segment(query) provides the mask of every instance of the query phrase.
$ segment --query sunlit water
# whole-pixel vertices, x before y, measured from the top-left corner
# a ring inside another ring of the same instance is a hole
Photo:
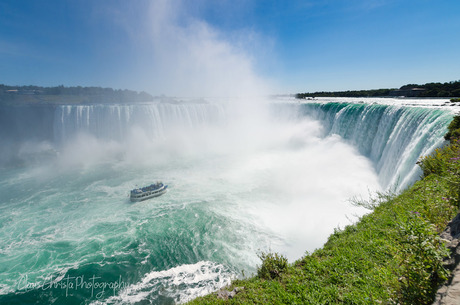
[[[381,188],[372,162],[338,135],[326,132],[319,121],[299,113],[298,105],[289,116],[261,110],[260,115],[242,113],[238,110],[193,108],[194,114],[187,108],[170,105],[169,114],[151,113],[163,116],[161,125],[145,125],[149,118],[139,119],[134,125],[126,114],[133,114],[133,110],[115,109],[117,119],[125,125],[113,123],[113,108],[102,130],[92,125],[91,108],[83,109],[74,122],[69,122],[72,111],[63,107],[55,112],[55,143],[24,144],[22,154],[30,157],[44,151],[44,157],[17,166],[2,169],[0,179],[0,303],[29,302],[78,304],[91,302],[112,304],[159,303],[180,303],[215,290],[229,283],[232,278],[253,274],[259,261],[257,254],[261,251],[279,251],[292,261],[322,245],[334,228],[348,224],[367,211],[350,204],[349,199]],[[128,197],[129,189],[149,184],[158,180],[169,185],[167,193],[160,197],[132,204]],[[189,123],[180,125],[185,112]],[[149,135],[149,127],[158,131],[153,137]]]

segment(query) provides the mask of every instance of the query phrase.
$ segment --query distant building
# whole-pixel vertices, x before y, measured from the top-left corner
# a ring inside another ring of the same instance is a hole
[[[390,91],[389,96],[396,96],[413,97],[417,97],[421,95],[421,93],[425,91],[425,89],[423,88],[409,88],[407,89],[402,89],[394,90]]]
[[[42,94],[43,92],[42,90],[30,89],[11,89],[3,91],[6,92],[8,94],[14,94],[25,95],[29,95]]]

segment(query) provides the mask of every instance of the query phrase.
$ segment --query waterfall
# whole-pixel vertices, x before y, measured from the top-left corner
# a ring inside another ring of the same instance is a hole
[[[54,119],[54,138],[56,143],[62,143],[79,133],[86,133],[94,136],[99,139],[121,141],[127,137],[132,128],[139,128],[149,135],[150,139],[155,139],[165,137],[168,131],[181,129],[184,130],[192,129],[207,124],[211,124],[224,121],[226,116],[223,106],[218,104],[199,104],[195,103],[191,104],[179,103],[156,103],[154,104],[140,104],[136,105],[130,104],[108,105],[63,105],[56,108]]]
[[[18,162],[18,158],[37,156],[37,148],[27,155],[28,147],[34,145],[49,154],[49,147],[55,147],[58,151],[61,145],[73,139],[80,133],[88,134],[97,139],[126,143],[127,138],[140,131],[151,141],[167,138],[170,133],[182,134],[186,132],[185,137],[195,130],[202,128],[212,129],[217,126],[231,122],[234,114],[229,104],[172,102],[170,103],[130,104],[54,105],[26,106],[21,107],[5,106],[0,107],[0,141],[2,145],[0,164],[9,164]],[[404,188],[419,178],[421,172],[416,163],[420,158],[444,144],[443,136],[446,132],[446,128],[453,115],[448,109],[437,108],[344,102],[296,103],[294,112],[299,120],[312,119],[322,122],[324,137],[331,135],[338,135],[355,147],[358,152],[371,160],[378,175],[382,187],[400,189]],[[286,111],[292,114],[292,104],[276,104],[274,118],[280,118]],[[250,113],[249,120],[256,121],[259,113]],[[236,132],[244,132],[244,125]]]
[[[447,132],[447,126],[453,115],[450,111],[433,108],[374,104],[330,102],[325,104],[315,103],[305,103],[300,106],[301,116],[308,116],[322,122],[324,129],[324,136],[335,134],[340,136],[355,147],[361,154],[369,158],[373,163],[382,187],[387,188],[401,189],[412,183],[420,177],[421,171],[416,163],[421,157],[430,154],[435,148],[444,145],[443,135]]]

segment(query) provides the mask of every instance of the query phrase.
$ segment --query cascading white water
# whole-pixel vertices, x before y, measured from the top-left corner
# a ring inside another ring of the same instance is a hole
[[[371,160],[378,174],[380,182],[383,188],[393,188],[399,190],[406,187],[419,178],[421,171],[416,163],[422,157],[432,152],[434,148],[442,146],[444,142],[443,135],[447,132],[446,128],[453,115],[451,111],[422,107],[412,107],[392,105],[353,103],[326,103],[322,104],[306,103],[301,106],[303,114],[319,120],[323,123],[325,135],[337,134],[357,148],[359,152]]]
[[[100,139],[122,141],[129,135],[129,130],[135,127],[142,129],[152,139],[164,137],[169,130],[185,130],[198,127],[207,124],[222,122],[225,120],[226,114],[221,104],[199,104],[195,103],[191,104],[183,103],[153,103],[151,104],[143,104],[131,105],[127,104],[113,105],[65,105],[56,107],[54,122],[54,137],[56,142],[63,143],[74,137],[77,133],[85,133],[90,134]]]

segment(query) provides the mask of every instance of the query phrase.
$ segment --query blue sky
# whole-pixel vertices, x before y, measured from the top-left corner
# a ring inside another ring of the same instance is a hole
[[[73,86],[98,86],[147,91],[153,94],[207,96],[236,94],[240,95],[264,92],[275,93],[396,87],[409,83],[444,82],[460,79],[460,0],[314,0],[310,1],[230,0],[168,0],[134,0],[130,1],[102,0],[54,0],[50,1],[0,0],[0,83],[12,85]]]

